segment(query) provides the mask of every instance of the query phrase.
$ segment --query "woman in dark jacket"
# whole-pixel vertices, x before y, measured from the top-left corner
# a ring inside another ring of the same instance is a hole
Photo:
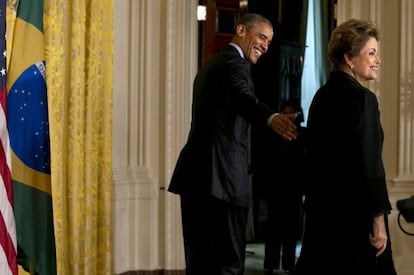
[[[317,91],[310,108],[307,129],[307,154],[310,180],[306,190],[305,213],[305,231],[301,254],[296,267],[296,275],[312,274],[327,275],[392,275],[396,274],[393,263],[387,220],[391,207],[388,196],[382,157],[383,130],[381,125],[377,99],[374,93],[363,86],[364,82],[377,78],[380,61],[378,50],[379,32],[371,22],[361,20],[351,19],[338,26],[332,34],[328,47],[328,54],[334,68],[326,84]]]

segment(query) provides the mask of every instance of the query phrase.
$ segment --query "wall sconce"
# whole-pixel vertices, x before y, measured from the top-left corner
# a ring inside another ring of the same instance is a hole
[[[206,20],[207,10],[205,5],[198,5],[197,8],[197,20],[200,21],[204,21]]]

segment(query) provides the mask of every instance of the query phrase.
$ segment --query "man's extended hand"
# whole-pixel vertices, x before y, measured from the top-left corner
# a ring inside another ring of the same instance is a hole
[[[283,138],[290,141],[291,140],[296,139],[297,135],[297,128],[294,122],[297,116],[296,114],[278,114],[274,115],[271,121],[270,126],[273,130]]]

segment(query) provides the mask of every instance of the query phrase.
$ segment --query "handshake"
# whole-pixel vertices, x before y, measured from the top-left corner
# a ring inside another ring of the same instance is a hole
[[[270,119],[270,121],[269,125],[272,129],[274,131],[278,134],[284,139],[289,141],[293,140],[297,138],[297,127],[295,123],[296,119],[302,114],[300,113],[288,114],[284,114],[278,113],[273,115]]]

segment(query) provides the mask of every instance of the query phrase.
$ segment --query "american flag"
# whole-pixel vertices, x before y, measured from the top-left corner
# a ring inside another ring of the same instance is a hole
[[[17,242],[16,244],[16,229],[13,208],[13,195],[11,173],[11,153],[10,142],[8,133],[7,114],[7,109],[6,66],[6,1],[2,0],[0,5],[0,51],[1,55],[0,60],[0,103],[1,107],[0,114],[0,176],[1,174],[0,181],[0,274],[5,275],[11,274],[16,275],[18,274],[16,253]]]

